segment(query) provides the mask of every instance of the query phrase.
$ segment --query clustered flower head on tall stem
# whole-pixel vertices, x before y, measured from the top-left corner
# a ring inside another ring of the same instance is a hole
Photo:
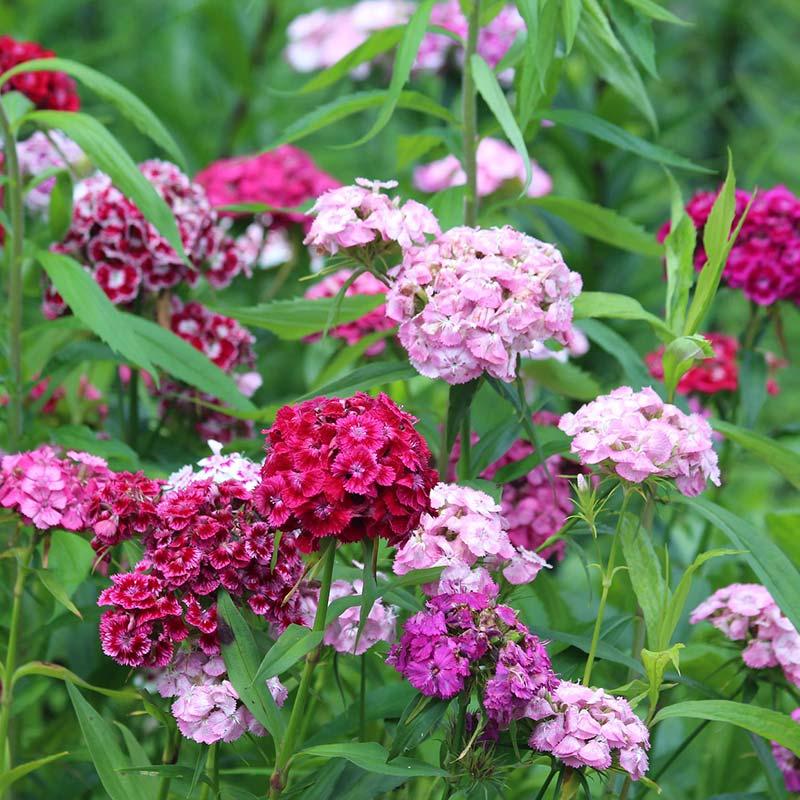
[[[783,775],[786,791],[792,793],[800,793],[800,757],[790,750],[773,741],[771,744],[772,748],[772,752],[777,765]],[[791,718],[796,722],[800,724],[800,707],[791,713]]]
[[[406,249],[402,264],[392,271],[393,281],[387,297],[387,316],[400,323],[399,337],[414,367],[424,376],[442,379],[451,384],[464,383],[485,374],[510,383],[517,375],[517,360],[548,339],[567,345],[572,331],[572,302],[581,291],[581,277],[567,267],[557,248],[507,227],[487,229],[456,227],[443,234],[430,245]]]
[[[781,668],[787,680],[795,686],[800,686],[800,635],[791,622],[784,616],[766,588],[759,584],[741,584],[735,583],[718,590],[692,611],[690,618],[692,625],[706,620],[732,641],[746,644],[741,656],[744,662],[751,669]]]
[[[267,432],[267,448],[261,483],[255,492],[255,504],[270,524],[283,529],[299,529],[298,541],[305,551],[316,550],[325,537],[333,536],[344,542],[381,537],[393,544],[402,543],[418,524],[422,514],[430,509],[429,493],[437,475],[430,467],[431,454],[425,441],[415,430],[416,419],[402,410],[384,393],[372,398],[362,392],[346,399],[320,397],[280,409],[272,426]]]
[[[633,483],[641,483],[653,478],[673,479],[678,490],[685,495],[694,496],[702,492],[709,480],[716,485],[720,484],[717,456],[713,448],[711,427],[699,414],[686,414],[672,404],[664,403],[650,386],[637,392],[629,387],[623,386],[582,406],[577,412],[563,415],[558,427],[572,438],[571,452],[576,454],[583,465],[599,465],[606,471]]]
[[[614,764],[629,774],[634,781],[644,777],[648,767],[649,732],[647,727],[634,713],[626,699],[614,696],[602,689],[589,687],[563,680],[554,690],[540,693],[526,708],[525,716],[536,723],[529,741],[531,749],[551,754],[568,766],[575,768],[588,767],[601,771],[610,768]]]

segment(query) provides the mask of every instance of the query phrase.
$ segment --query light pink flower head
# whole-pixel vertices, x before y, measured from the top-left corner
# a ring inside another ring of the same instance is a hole
[[[198,460],[198,470],[191,465],[187,465],[171,475],[167,482],[167,490],[184,489],[192,483],[199,481],[210,480],[217,484],[221,484],[227,481],[235,481],[243,485],[249,491],[253,491],[260,481],[260,474],[261,464],[254,462],[238,453],[222,454],[222,443],[211,439],[207,443],[213,454]]]
[[[80,147],[66,135],[57,130],[51,130],[46,134],[41,131],[37,131],[27,138],[17,143],[17,154],[21,176],[26,179],[31,179],[49,170],[64,169],[77,164],[85,159],[85,155]],[[49,207],[51,193],[56,181],[55,176],[45,179],[26,191],[25,204],[28,209],[37,214],[46,214]]]

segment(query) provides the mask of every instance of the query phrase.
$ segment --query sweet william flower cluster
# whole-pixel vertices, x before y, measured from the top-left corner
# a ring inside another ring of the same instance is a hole
[[[785,786],[787,791],[793,793],[800,793],[800,758],[791,751],[775,742],[772,742],[772,751],[777,765],[783,775]],[[794,710],[791,714],[792,719],[800,725],[800,708]]]

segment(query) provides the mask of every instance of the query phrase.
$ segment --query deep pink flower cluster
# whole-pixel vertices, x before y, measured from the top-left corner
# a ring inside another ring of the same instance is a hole
[[[317,549],[322,537],[333,536],[342,541],[355,541],[365,537],[383,537],[393,544],[402,543],[418,524],[422,514],[430,508],[429,493],[436,480],[436,473],[430,467],[431,454],[425,441],[414,429],[416,419],[402,410],[384,393],[372,398],[361,392],[347,399],[321,397],[279,409],[273,426],[267,431],[267,455],[262,471],[262,482],[254,493],[255,504],[272,526],[284,529],[299,529],[298,541],[305,551]]]
[[[108,176],[97,173],[76,185],[72,222],[64,240],[52,246],[55,251],[73,256],[88,269],[114,304],[129,304],[143,292],[156,292],[174,287],[183,281],[194,285],[202,272],[213,288],[222,288],[230,284],[235,276],[248,269],[234,240],[226,234],[201,187],[194,183],[173,164],[151,159],[139,165],[141,172],[174,213],[182,242],[191,266],[186,265],[171,246],[145,218],[136,206],[115,187]],[[45,292],[44,313],[50,319],[66,312],[66,306],[51,286]]]
[[[642,778],[648,769],[649,732],[644,723],[635,715],[626,699],[614,696],[601,689],[590,688],[564,680],[551,693],[543,692],[530,703],[524,715],[536,722],[529,744],[532,749],[551,754],[570,767],[577,768],[587,766],[597,770],[607,770],[614,762],[635,780]]]
[[[440,234],[438,221],[429,208],[414,200],[408,200],[401,204],[398,197],[391,198],[381,190],[396,188],[397,181],[380,182],[357,178],[356,185],[346,186],[330,190],[321,195],[309,212],[314,218],[304,242],[320,253],[335,254],[341,249],[370,247],[382,251],[395,243],[402,248],[425,243],[428,237]]]
[[[392,648],[387,659],[410,683],[424,695],[448,699],[462,691],[472,682],[480,686],[484,708],[491,723],[501,729],[508,727],[511,721],[522,718],[528,705],[540,691],[556,689],[557,681],[544,645],[518,619],[514,609],[496,602],[497,587],[492,584],[483,592],[441,595],[429,599],[424,610],[407,620],[400,642]]]
[[[34,450],[3,456],[0,460],[0,505],[17,513],[25,524],[32,525],[41,530],[60,528],[73,531],[87,530],[92,498],[112,475],[103,459],[87,453],[70,450],[63,454],[49,445],[43,445]]]
[[[767,306],[784,299],[800,303],[800,199],[784,186],[780,185],[766,191],[757,193],[728,259],[723,274],[723,279],[731,288],[741,289],[749,299],[760,305]],[[706,263],[706,254],[702,244],[702,234],[717,194],[713,192],[699,192],[687,204],[686,210],[698,231],[698,245],[695,252],[695,265],[698,270]],[[749,193],[737,189],[735,212],[732,228],[737,225],[751,197]],[[671,227],[667,222],[659,232],[659,240],[663,241]]]
[[[266,204],[279,209],[288,209],[296,207],[340,185],[333,177],[319,169],[308,153],[290,145],[283,145],[273,150],[253,155],[221,159],[212,163],[196,175],[195,181],[203,187],[213,207],[251,203]],[[280,228],[295,224],[303,224],[307,229],[311,220],[302,212],[268,211],[267,215],[270,228]]]
[[[393,564],[394,573],[402,575],[414,570],[442,566],[446,567],[442,577],[447,582],[452,581],[456,573],[461,581],[466,578],[461,568],[470,568],[480,561],[492,569],[502,567],[505,578],[515,584],[530,583],[547,563],[531,551],[520,552],[511,544],[500,506],[487,494],[478,490],[453,484],[438,483],[432,490],[430,496],[432,512],[423,514],[419,528],[397,551]]]
[[[517,180],[524,183],[525,179],[525,164],[515,149],[502,140],[488,137],[481,140],[477,148],[477,191],[479,196],[484,196],[494,193],[509,181]],[[466,175],[460,162],[455,155],[451,154],[443,158],[415,168],[413,178],[415,187],[424,192],[434,193],[452,187],[466,184]],[[527,192],[528,197],[538,197],[548,194],[552,189],[552,181],[549,175],[534,162],[531,162],[532,180]]]
[[[80,99],[77,93],[75,82],[63,72],[25,72],[10,79],[0,89],[2,93],[17,91],[26,96],[37,108],[62,111],[77,111],[80,107]],[[21,63],[32,60],[55,57],[55,53],[34,42],[18,41],[7,35],[1,35],[0,40],[0,72],[4,72]]]
[[[780,667],[788,681],[800,687],[800,635],[790,621],[784,616],[766,588],[759,584],[732,584],[715,592],[692,612],[689,621],[693,624],[707,620],[730,640],[747,644],[741,656],[745,664],[754,669]]]
[[[719,468],[712,442],[712,431],[708,423],[698,414],[686,414],[672,404],[664,403],[650,386],[637,392],[626,385],[583,406],[575,413],[568,413],[562,416],[558,427],[572,438],[571,449],[584,465],[598,465],[628,481],[639,483],[655,477],[673,479],[680,493],[694,497],[705,489],[708,479],[716,485],[720,484]]]
[[[272,528],[258,516],[251,501],[251,490],[235,479],[218,483],[211,477],[165,492],[156,508],[156,523],[142,535],[145,553],[133,572],[111,576],[113,585],[102,592],[97,604],[113,607],[101,617],[100,634],[103,651],[123,665],[161,667],[172,661],[175,644],[194,634],[202,651],[211,656],[219,652],[215,595],[220,588],[280,629],[301,619],[297,594],[287,600],[290,591],[301,578],[303,567],[293,535],[282,535],[274,570],[272,564],[275,542]]]
[[[327,335],[344,340],[349,345],[355,345],[366,336],[393,328],[393,322],[386,317],[385,306],[382,305],[354,321],[337,325],[329,331]],[[309,299],[331,298],[337,296],[352,274],[351,270],[343,269],[327,276],[306,291],[305,297]],[[370,273],[362,273],[345,291],[345,296],[372,295],[386,294],[387,289],[386,285]],[[386,344],[385,340],[379,340],[369,346],[365,352],[367,356],[378,355],[385,350]],[[307,338],[310,342],[319,339],[321,333]]]
[[[392,272],[395,280],[387,296],[387,317],[400,323],[399,337],[415,368],[426,377],[441,378],[451,384],[464,383],[486,373],[505,382],[515,379],[518,359],[549,338],[566,345],[572,332],[572,301],[581,291],[581,277],[567,267],[557,248],[507,227],[486,229],[459,227],[448,230],[430,245],[405,250],[402,264]]]
[[[790,750],[773,741],[772,744],[772,751],[777,765],[783,775],[785,786],[787,791],[793,793],[800,793],[800,758]],[[794,710],[791,714],[792,719],[796,722],[800,723],[800,708]]]
[[[735,392],[739,387],[739,374],[738,355],[740,347],[739,342],[735,337],[720,333],[705,333],[704,335],[711,345],[714,356],[698,362],[682,376],[677,386],[677,391],[682,394],[703,394],[712,395],[721,392]],[[664,377],[662,359],[665,349],[662,345],[658,350],[649,354],[644,358],[651,375],[662,381]],[[785,364],[769,352],[766,356],[766,363],[772,372]],[[767,382],[767,389],[770,394],[777,394],[780,390],[773,376],[769,376]]]
[[[172,713],[183,736],[203,744],[213,744],[220,741],[229,742],[235,741],[248,732],[262,737],[266,732],[240,700],[236,691],[228,679],[225,664],[220,656],[209,656],[199,651],[185,651],[178,654],[172,663],[156,677],[155,686],[157,692],[164,698],[176,698],[171,707]],[[267,685],[277,704],[281,707],[289,694],[276,676],[267,680]]]

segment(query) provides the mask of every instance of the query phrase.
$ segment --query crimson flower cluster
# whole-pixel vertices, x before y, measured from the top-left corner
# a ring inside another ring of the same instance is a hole
[[[274,537],[272,528],[258,516],[251,501],[251,490],[236,480],[217,482],[210,477],[164,493],[156,506],[156,520],[142,535],[145,553],[133,571],[112,576],[112,586],[102,592],[97,604],[112,607],[100,619],[100,637],[103,651],[121,664],[129,666],[164,667],[172,660],[176,644],[192,636],[206,655],[219,653],[216,595],[220,588],[280,629],[301,621],[298,596],[287,599],[290,590],[299,580],[304,568],[293,536],[281,536],[273,570]]]
[[[40,71],[23,73],[13,77],[0,88],[0,93],[15,91],[22,93],[39,109],[66,111],[77,111],[80,107],[80,99],[77,93],[75,82],[63,72],[48,72]],[[50,58],[55,56],[54,52],[44,48],[38,43],[20,41],[3,34],[0,38],[0,72],[4,72],[21,63],[37,59]]]
[[[298,542],[305,551],[317,549],[323,537],[334,536],[341,541],[355,541],[365,537],[383,537],[393,544],[402,543],[419,523],[422,514],[430,509],[429,493],[438,478],[429,465],[431,455],[426,443],[414,428],[416,419],[402,410],[385,394],[372,397],[361,392],[347,399],[321,397],[279,409],[273,426],[267,432],[267,455],[262,470],[262,481],[255,493],[255,505],[272,525],[286,529],[299,529]]]

